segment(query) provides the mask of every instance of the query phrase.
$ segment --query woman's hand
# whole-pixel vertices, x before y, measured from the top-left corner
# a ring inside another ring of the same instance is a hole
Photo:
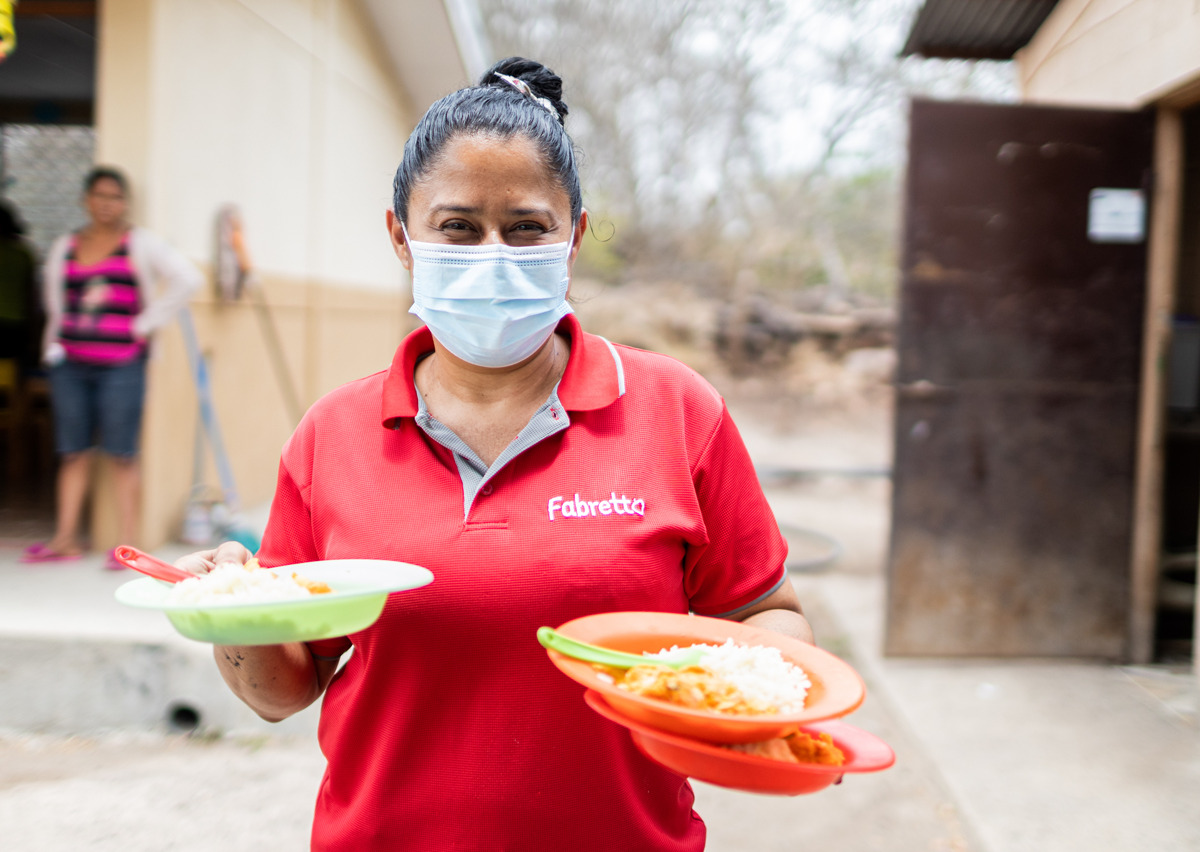
[[[244,565],[253,555],[244,545],[235,541],[226,541],[214,549],[196,552],[182,557],[175,562],[176,566],[193,574],[198,575],[207,574],[219,565],[228,564]]]
[[[280,721],[309,706],[323,693],[337,668],[337,661],[314,658],[304,643],[298,642],[278,645],[252,646],[228,646],[214,645],[214,656],[219,670],[231,691],[260,716],[268,721]],[[205,574],[224,564],[244,565],[253,555],[244,545],[230,540],[211,550],[200,551],[183,557],[174,562],[177,567],[197,575]]]

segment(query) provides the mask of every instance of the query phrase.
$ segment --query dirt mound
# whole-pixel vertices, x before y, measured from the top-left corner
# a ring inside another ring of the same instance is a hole
[[[885,308],[861,308],[837,314],[820,314],[774,305],[758,295],[734,307],[727,301],[703,295],[682,283],[632,284],[613,287],[585,279],[572,284],[572,302],[585,328],[613,341],[670,355],[704,375],[727,397],[774,419],[789,420],[800,410],[874,410],[889,397],[896,358],[891,343],[892,314]],[[739,313],[743,321],[739,328],[733,317]]]

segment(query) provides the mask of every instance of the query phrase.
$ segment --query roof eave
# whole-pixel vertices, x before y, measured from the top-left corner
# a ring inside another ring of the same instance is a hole
[[[1054,9],[1059,0],[997,0],[990,2],[975,0],[925,0],[914,19],[900,57],[919,56],[928,58],[1010,60],[1029,42]]]
[[[390,0],[363,0],[363,6],[376,28],[398,82],[411,97],[414,108],[422,112],[427,106],[446,94],[474,82],[488,65],[489,47],[475,0],[407,0],[403,4]]]

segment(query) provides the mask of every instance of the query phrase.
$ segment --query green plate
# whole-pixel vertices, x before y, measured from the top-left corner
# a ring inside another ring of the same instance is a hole
[[[269,602],[237,602],[199,605],[168,603],[171,585],[147,576],[121,585],[115,592],[116,599],[125,605],[163,611],[179,633],[190,639],[222,645],[262,645],[340,637],[367,628],[380,616],[389,593],[422,587],[433,581],[430,570],[407,563],[366,559],[347,559],[311,562],[265,569],[288,574],[294,572],[307,579],[327,583],[334,591],[301,599]]]

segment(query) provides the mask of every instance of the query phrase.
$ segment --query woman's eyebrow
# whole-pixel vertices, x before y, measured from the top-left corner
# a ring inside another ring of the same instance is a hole
[[[482,208],[475,206],[451,204],[437,204],[430,207],[431,213],[448,213],[477,214],[481,212]],[[535,215],[552,216],[553,212],[550,208],[530,207],[512,208],[506,211],[509,215],[524,216]]]
[[[462,205],[442,204],[437,205],[433,205],[430,209],[432,213],[442,213],[446,212],[455,213],[477,213],[481,208]]]

